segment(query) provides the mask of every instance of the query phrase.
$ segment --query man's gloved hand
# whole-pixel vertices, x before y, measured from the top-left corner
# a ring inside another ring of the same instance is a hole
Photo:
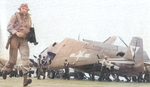
[[[16,32],[16,35],[19,37],[23,37],[23,33],[21,32]]]
[[[29,28],[25,27],[21,27],[17,33],[15,34],[19,37],[26,37],[26,36],[29,32],[30,31]]]

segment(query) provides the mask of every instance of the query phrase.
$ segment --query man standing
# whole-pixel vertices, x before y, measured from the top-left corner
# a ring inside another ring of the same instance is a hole
[[[43,76],[43,79],[45,79],[45,75],[47,68],[47,58],[46,60],[45,56],[43,56],[42,63]]]
[[[41,58],[42,58],[40,54],[39,57],[37,61],[37,66],[38,64],[37,68],[37,72],[36,70],[37,75],[37,79],[40,79],[40,75],[42,74],[43,70],[42,69]]]
[[[107,76],[108,70],[107,72],[107,67],[106,67],[108,63],[107,58],[107,56],[104,56],[104,58],[101,63],[102,63],[101,69],[100,80],[99,78],[100,81],[107,80]]]
[[[32,82],[32,80],[31,79],[27,79],[27,74],[30,66],[29,61],[29,49],[28,42],[26,38],[27,35],[30,30],[31,24],[31,20],[29,12],[28,14],[29,9],[27,4],[25,3],[26,4],[21,4],[20,8],[18,8],[20,12],[16,12],[11,18],[9,23],[7,27],[7,29],[11,36],[8,41],[6,49],[10,44],[9,54],[9,58],[8,62],[4,65],[2,73],[3,75],[3,79],[6,79],[7,77],[7,73],[9,73],[13,68],[16,63],[17,59],[18,50],[20,51],[22,63],[22,68],[21,66],[23,73],[24,78],[23,85],[24,86],[26,86]]]
[[[68,78],[67,79],[69,80],[70,79],[69,72],[69,61],[68,63],[67,59],[65,59],[64,66],[65,70],[64,79]]]
[[[104,56],[104,59],[102,61],[101,73],[100,77],[102,78],[99,80],[111,81],[111,79],[109,78],[111,71],[111,70],[113,66],[113,64],[110,64],[112,63],[107,60],[107,56]]]

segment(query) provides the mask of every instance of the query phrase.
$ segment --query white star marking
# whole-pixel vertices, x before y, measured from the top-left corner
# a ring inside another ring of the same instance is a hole
[[[130,46],[131,54],[132,52],[132,58],[134,56],[137,51],[138,51],[140,47],[132,46]]]
[[[70,57],[76,57],[79,58],[79,57],[85,57],[86,58],[90,56],[90,54],[84,54],[85,51],[79,51],[79,53],[76,55],[76,53],[73,53],[70,55]],[[83,54],[84,54],[84,55]]]
[[[76,55],[76,53],[72,53],[72,54],[70,54],[70,57],[76,57],[77,58],[76,61],[73,64],[75,64],[78,60],[80,57],[88,58],[90,56],[90,54],[84,54],[85,51],[79,51],[79,53]],[[84,54],[84,55],[83,55]]]

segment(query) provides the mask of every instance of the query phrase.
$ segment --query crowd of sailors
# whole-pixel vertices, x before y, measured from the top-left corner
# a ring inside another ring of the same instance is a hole
[[[120,75],[115,73],[113,73],[114,68],[113,64],[110,63],[107,59],[107,57],[105,57],[101,62],[101,71],[100,69],[101,72],[98,80],[101,81],[109,81],[107,82],[115,81],[118,82],[123,80],[119,79]],[[120,76],[125,78],[125,82],[150,82],[150,72],[147,70],[145,70],[149,68],[149,66],[144,66],[145,72],[140,72],[139,75],[131,76]],[[113,79],[110,79],[110,75],[112,78]]]
[[[47,61],[47,57],[39,55],[37,59],[37,62],[36,62],[32,60],[31,60],[34,66],[30,68],[29,73],[28,71],[28,76],[31,77],[36,77],[37,79],[41,79],[41,77],[42,75],[44,80],[46,78],[44,77],[49,77],[49,70],[47,70],[47,63],[51,62],[48,59]],[[100,72],[101,72],[98,79],[100,81],[105,81],[109,82],[114,81],[118,82],[123,80],[118,77],[120,76],[112,72],[114,70],[114,66],[110,63],[107,61],[107,57],[105,57],[101,62],[101,68]],[[146,72],[140,73],[139,75],[130,77],[128,76],[121,76],[124,77],[126,82],[150,82],[150,74],[147,70]],[[15,66],[13,70],[9,73],[9,77],[22,77],[23,75],[23,73],[21,69],[21,65],[19,66]],[[66,79],[70,80],[68,79],[70,79],[69,70],[69,61],[68,63],[67,58],[64,62],[64,70],[62,70],[60,71],[64,71],[60,73],[62,74],[63,73],[63,75],[59,77]],[[57,74],[59,75],[60,74],[59,71],[59,70],[54,72],[57,72],[54,74],[58,75]],[[47,75],[46,73],[47,71]],[[1,72],[0,74],[1,76]]]

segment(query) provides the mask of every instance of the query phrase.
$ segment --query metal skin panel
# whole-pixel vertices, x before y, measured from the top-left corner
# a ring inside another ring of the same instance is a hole
[[[128,62],[126,61],[117,61],[115,62],[117,66],[118,65],[120,67],[119,71],[116,71],[116,73],[119,73],[121,75],[125,75],[130,76],[137,75],[141,72],[144,72],[144,64],[143,60],[144,62],[143,47],[143,42],[141,38],[137,37],[133,37],[126,53],[124,57],[125,58],[129,60]]]
[[[70,67],[73,66],[78,66],[90,64],[97,63],[98,61],[98,57],[97,59],[96,53],[98,53],[98,51],[96,51],[89,49],[84,48],[85,45],[89,43],[87,43],[71,39],[67,39],[69,38],[66,39],[60,43],[54,46],[50,51],[56,53],[56,55],[54,59],[52,61],[51,65],[49,67],[50,69],[54,69],[63,68],[63,64],[65,59],[67,59],[69,61],[70,65]]]
[[[147,61],[148,58],[142,58],[146,56],[147,57],[147,53],[146,55],[145,51],[143,56],[143,42],[141,38],[137,37],[133,37],[129,46],[128,47],[124,47],[115,45],[111,45],[113,41],[109,41],[109,39],[108,38],[107,42],[111,42],[110,44],[108,43],[107,44],[105,43],[90,41],[86,40],[87,42],[75,40],[73,39],[67,38],[60,43],[57,43],[56,45],[48,47],[48,52],[51,52],[56,54],[56,55],[49,66],[49,69],[58,69],[63,68],[63,64],[66,58],[70,64],[70,67],[83,71],[88,72],[100,72],[99,69],[95,69],[101,66],[98,63],[98,61],[101,61],[106,55],[108,58],[108,60],[114,64],[119,67],[119,70],[114,70],[114,73],[118,73],[117,74],[130,76],[137,75],[144,70],[144,59],[146,59]],[[125,55],[121,57],[122,56],[117,56],[117,52],[118,54],[120,52],[125,53]],[[96,71],[93,71],[93,66],[94,68],[96,63],[97,64],[99,65],[94,69]]]

